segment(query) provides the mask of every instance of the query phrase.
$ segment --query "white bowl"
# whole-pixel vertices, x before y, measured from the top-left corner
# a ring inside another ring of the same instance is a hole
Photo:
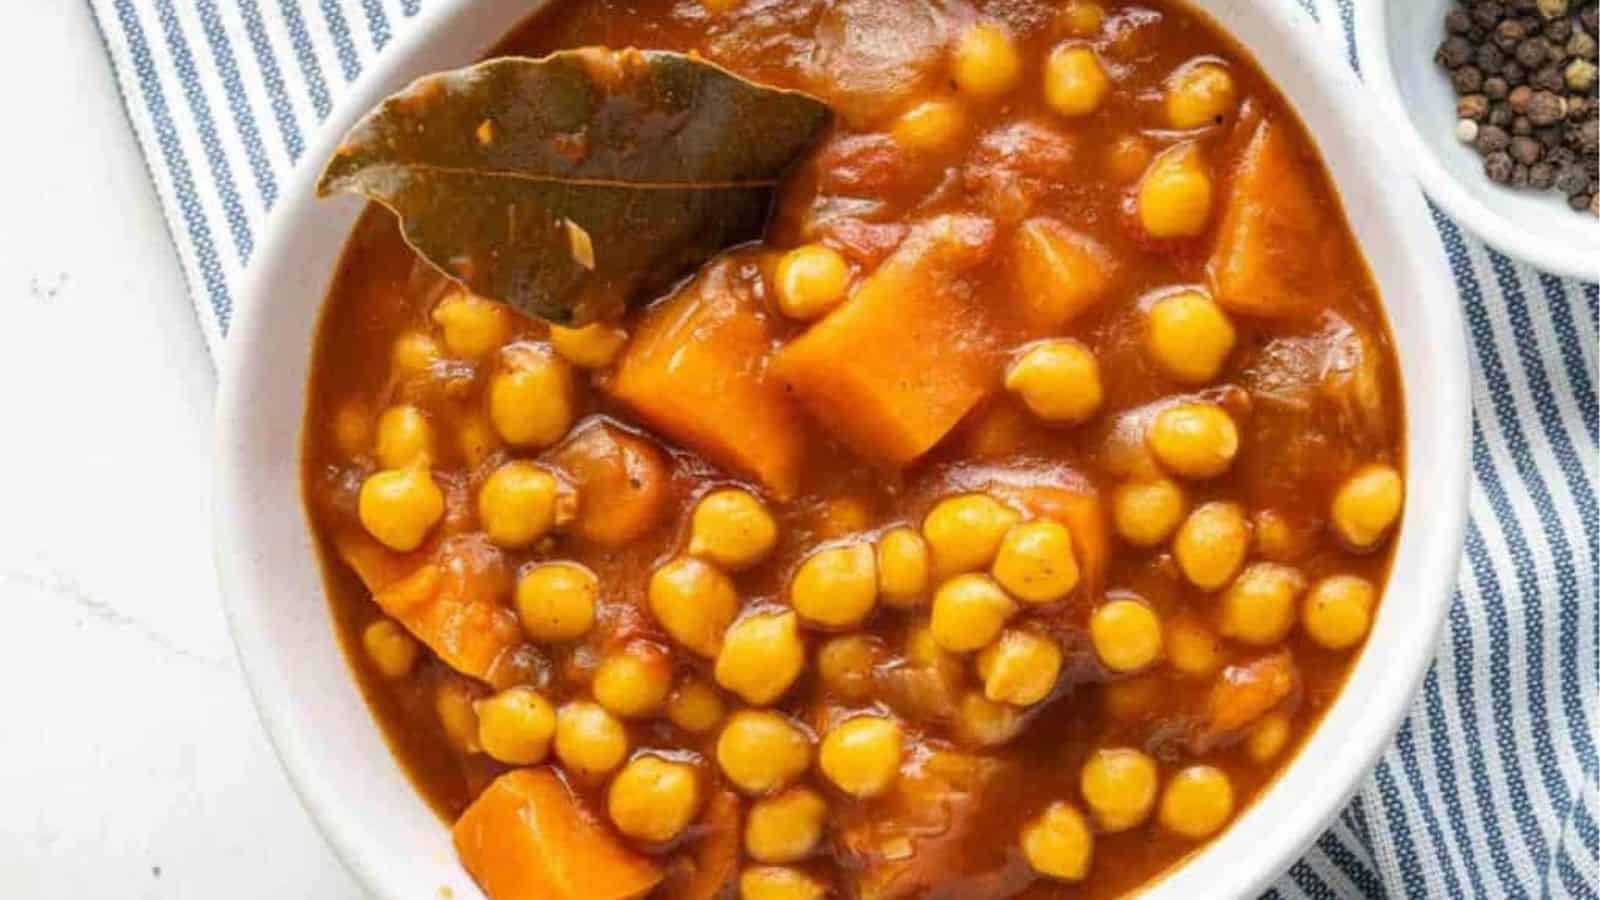
[[[435,897],[447,886],[460,898],[480,896],[454,857],[447,831],[423,803],[389,753],[335,639],[299,487],[300,433],[312,340],[321,304],[359,202],[314,200],[315,168],[359,114],[417,74],[471,62],[529,10],[528,0],[441,0],[383,55],[324,125],[272,216],[230,335],[218,406],[220,446],[214,516],[221,588],[238,652],[267,731],[308,811],[338,855],[376,896]],[[1453,584],[1465,518],[1469,414],[1464,333],[1453,286],[1422,200],[1391,143],[1378,139],[1354,77],[1292,3],[1207,0],[1198,4],[1249,47],[1291,100],[1317,138],[1388,307],[1408,399],[1407,468],[1413,475],[1391,582],[1368,643],[1344,691],[1295,763],[1225,834],[1147,892],[1151,898],[1251,897],[1290,865],[1329,823],[1386,747],[1431,658]]]
[[[1376,108],[1379,127],[1409,164],[1433,202],[1483,240],[1508,255],[1555,274],[1600,281],[1600,217],[1573,212],[1559,192],[1518,190],[1491,182],[1483,172],[1482,156],[1454,136],[1457,98],[1446,74],[1432,59],[1445,34],[1443,20],[1452,0],[1358,0],[1355,18],[1355,42],[1360,68]]]

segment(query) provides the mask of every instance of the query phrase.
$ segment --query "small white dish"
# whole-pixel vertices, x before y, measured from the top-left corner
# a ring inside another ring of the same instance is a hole
[[[361,203],[313,198],[317,167],[362,112],[421,73],[470,63],[536,5],[525,0],[439,0],[383,54],[323,125],[275,209],[235,314],[218,399],[219,440],[214,513],[221,592],[242,666],[266,729],[305,807],[337,854],[375,897],[480,897],[480,892],[456,861],[448,830],[420,798],[389,751],[336,640],[300,487],[300,440],[312,343],[325,293]],[[1315,137],[1387,306],[1407,400],[1406,469],[1413,474],[1390,582],[1368,642],[1339,699],[1282,777],[1221,836],[1141,894],[1150,900],[1253,898],[1297,859],[1334,818],[1391,740],[1432,657],[1451,596],[1466,518],[1469,407],[1464,326],[1452,282],[1422,198],[1394,145],[1381,139],[1357,79],[1326,47],[1324,35],[1292,5],[1270,0],[1202,0],[1196,4],[1247,47],[1291,101]]]
[[[1444,16],[1453,0],[1357,0],[1355,20],[1355,42],[1359,65],[1386,141],[1395,143],[1430,197],[1443,210],[1494,248],[1550,273],[1600,282],[1600,217],[1572,211],[1558,192],[1519,190],[1494,183],[1484,174],[1482,156],[1455,137],[1457,98],[1446,74],[1432,59],[1444,36]]]

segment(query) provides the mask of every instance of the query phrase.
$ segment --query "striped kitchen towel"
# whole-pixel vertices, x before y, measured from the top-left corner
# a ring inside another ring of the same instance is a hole
[[[1473,415],[1471,521],[1458,585],[1439,654],[1393,746],[1334,825],[1267,895],[1286,898],[1405,897],[1600,897],[1600,775],[1596,747],[1600,715],[1600,616],[1597,612],[1600,518],[1597,508],[1597,285],[1544,275],[1489,249],[1435,210],[1435,225],[1454,272],[1470,332]],[[423,0],[90,0],[161,199],[210,349],[222,353],[234,295],[285,173],[302,159],[308,136],[344,91],[420,10]],[[1300,0],[1353,62],[1351,0]]]

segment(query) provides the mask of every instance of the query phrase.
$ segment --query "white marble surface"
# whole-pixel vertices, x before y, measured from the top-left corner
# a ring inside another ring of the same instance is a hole
[[[214,374],[87,5],[77,0],[23,0],[7,3],[0,35],[0,86],[8,124],[0,141],[0,401],[0,608],[5,609],[0,683],[0,896],[22,898],[344,898],[361,894],[318,837],[283,776],[250,705],[218,603],[211,559],[209,502]]]

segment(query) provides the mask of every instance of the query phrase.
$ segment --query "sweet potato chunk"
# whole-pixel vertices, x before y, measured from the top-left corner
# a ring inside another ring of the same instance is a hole
[[[513,770],[497,778],[467,809],[452,828],[453,841],[463,864],[491,900],[627,900],[644,896],[663,876],[656,865],[628,849],[593,820],[567,786],[549,768]]]
[[[737,278],[736,260],[715,262],[684,288],[644,316],[606,389],[653,427],[696,450],[715,462],[758,479],[781,498],[791,497],[797,489],[805,442],[800,418],[765,369],[770,336],[765,314]]]
[[[422,565],[416,571],[374,593],[374,601],[456,671],[494,684],[497,662],[521,642],[521,631],[513,612],[499,602],[509,586],[509,576],[497,550],[477,536],[454,539],[441,546],[436,560]]]
[[[772,369],[819,422],[864,456],[893,465],[907,464],[931,448],[975,406],[992,387],[997,369],[986,361],[989,330],[979,309],[971,302],[961,275],[984,259],[995,237],[992,222],[975,216],[946,215],[919,224],[896,252],[863,282],[851,298],[778,353]]]
[[[623,546],[651,530],[663,519],[668,498],[670,470],[662,452],[650,442],[598,419],[582,426],[552,455],[552,460],[578,489],[578,513],[572,529],[584,538],[606,546]]]
[[[1268,317],[1290,316],[1321,305],[1307,302],[1337,280],[1329,278],[1333,268],[1328,255],[1337,253],[1338,229],[1324,227],[1339,217],[1322,209],[1281,126],[1262,120],[1245,151],[1235,172],[1208,269],[1217,301],[1232,312]]]
[[[334,545],[341,558],[357,575],[369,591],[376,592],[398,581],[415,571],[425,558],[422,551],[411,553],[399,553],[380,544],[363,531],[350,529],[335,535]]]
[[[1229,666],[1220,673],[1208,699],[1204,740],[1216,740],[1238,732],[1271,710],[1291,694],[1299,680],[1292,657],[1286,650],[1256,660],[1247,664]]]
[[[1103,297],[1110,285],[1115,263],[1113,257],[1097,242],[1049,218],[1037,217],[1021,223],[1013,238],[1011,260],[1018,291],[1018,308],[1027,326],[1041,333],[1056,333]]]

